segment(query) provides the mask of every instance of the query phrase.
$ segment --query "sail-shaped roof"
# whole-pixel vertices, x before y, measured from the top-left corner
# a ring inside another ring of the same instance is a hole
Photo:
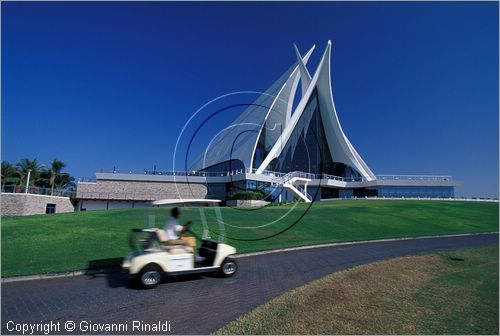
[[[252,167],[252,159],[256,146],[257,141],[261,135],[265,135],[267,142],[267,147],[271,148],[280,135],[280,131],[286,126],[286,122],[290,117],[295,93],[300,75],[297,61],[277,80],[251,104],[228,126],[221,130],[202,152],[191,162],[189,170],[199,170],[232,160],[240,160],[245,167]],[[301,61],[306,64],[314,48],[314,45]]]
[[[313,162],[317,172],[326,172],[341,167],[346,171],[351,171],[368,181],[375,180],[375,176],[363,160],[345,134],[340,124],[333,100],[330,63],[331,51],[331,41],[328,42],[320,62],[312,77],[307,69],[306,64],[313,50],[314,46],[302,57],[296,47],[297,62],[290,68],[235,120],[228,127],[221,131],[200,155],[193,161],[192,169],[199,170],[232,160],[239,160],[244,167],[256,169],[257,174],[272,169],[294,170],[294,167],[310,167],[311,163],[307,166],[302,162],[292,162],[297,160],[322,161],[321,168],[317,162]],[[302,95],[296,108],[292,112],[292,106],[300,79]]]

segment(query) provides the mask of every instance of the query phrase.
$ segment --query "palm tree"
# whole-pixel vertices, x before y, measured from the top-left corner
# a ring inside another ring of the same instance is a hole
[[[62,188],[63,187],[71,182],[66,180],[69,178],[69,174],[65,173],[61,173],[62,169],[66,167],[66,163],[63,162],[57,159],[54,159],[50,164],[50,169],[48,170],[49,176],[49,183],[51,187],[51,195],[53,194],[54,188],[55,187],[57,181],[57,186]]]
[[[26,181],[28,174],[29,171],[31,171],[30,180],[30,185],[34,184],[37,179],[39,178],[40,172],[40,170],[45,166],[38,163],[36,158],[33,160],[27,159],[29,158],[24,158],[19,161],[16,165],[20,174],[20,184],[24,184],[28,181]]]
[[[55,186],[59,189],[73,190],[75,188],[74,177],[73,177],[68,173],[60,173],[55,180]]]
[[[6,161],[2,161],[1,164],[1,183],[4,185],[15,185],[19,183],[20,181],[20,175],[18,171],[15,166],[10,163]]]

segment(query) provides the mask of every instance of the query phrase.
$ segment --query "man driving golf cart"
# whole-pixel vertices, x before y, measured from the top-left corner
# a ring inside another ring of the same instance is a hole
[[[184,226],[179,225],[178,220],[180,213],[179,208],[175,207],[171,209],[171,217],[166,222],[164,230],[166,234],[167,241],[165,242],[169,245],[185,245],[189,246],[194,249],[196,246],[196,241],[194,237],[190,237],[182,235],[184,233],[189,231],[189,228],[192,222],[188,221]]]
[[[176,199],[165,199],[152,202],[152,206],[174,206],[171,211],[172,216],[165,225],[165,230],[154,227],[132,229],[129,236],[129,244],[132,250],[124,259],[122,265],[125,273],[137,280],[145,288],[152,288],[159,284],[163,276],[183,274],[208,273],[216,272],[224,277],[229,277],[235,274],[238,268],[236,261],[232,257],[237,252],[235,248],[224,243],[224,224],[218,204],[221,200],[197,199],[182,200]],[[175,206],[179,204],[185,206],[192,205],[198,208],[203,229],[202,238],[190,230],[190,221],[184,226],[180,226],[177,220],[181,214]],[[219,225],[219,239],[213,241],[210,237],[206,217],[202,206],[209,206],[214,210],[216,217],[215,223]],[[172,238],[179,238],[178,232],[182,233],[189,232],[194,236],[190,242],[181,235],[180,239],[168,239]],[[196,254],[194,247],[196,243],[195,236],[200,242],[200,246]]]

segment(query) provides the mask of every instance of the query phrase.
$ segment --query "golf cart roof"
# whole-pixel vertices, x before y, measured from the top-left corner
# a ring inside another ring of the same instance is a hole
[[[206,205],[220,203],[221,201],[222,200],[206,199],[160,199],[162,200],[157,200],[152,202],[152,205],[168,205],[187,204]]]

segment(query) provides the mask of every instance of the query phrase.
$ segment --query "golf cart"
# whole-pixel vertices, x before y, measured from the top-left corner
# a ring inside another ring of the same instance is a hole
[[[188,200],[170,199],[165,199],[152,202],[153,206],[195,206],[199,208],[201,221],[203,225],[203,237],[201,238],[190,230],[190,225],[185,226],[183,233],[188,232],[201,242],[197,257],[192,246],[178,244],[168,240],[164,230],[153,227],[132,229],[129,238],[129,242],[132,252],[126,256],[121,267],[144,288],[152,288],[159,284],[163,275],[173,275],[217,272],[224,277],[229,277],[235,274],[237,270],[237,262],[230,257],[236,253],[236,248],[223,243],[224,237],[224,225],[218,204],[221,200],[195,199]],[[219,241],[211,240],[203,206],[210,205],[214,209],[219,227]]]

